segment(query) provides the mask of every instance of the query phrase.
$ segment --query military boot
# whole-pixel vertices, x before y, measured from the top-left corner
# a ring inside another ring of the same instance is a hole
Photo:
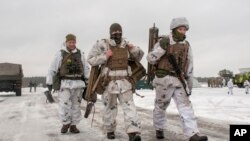
[[[162,130],[156,130],[156,138],[159,139],[164,139],[164,131]]]
[[[141,141],[141,137],[140,137],[139,133],[128,133],[129,139],[129,141]]]
[[[71,125],[70,127],[70,131],[71,133],[75,133],[76,134],[81,132],[77,129],[76,125]]]
[[[70,124],[65,124],[67,125],[63,125],[61,129],[61,133],[67,133],[68,131],[69,126],[70,128]]]
[[[197,134],[193,135],[189,140],[190,141],[207,141],[208,140],[207,136],[200,136]]]
[[[110,139],[115,139],[115,135],[114,132],[108,132],[107,134],[107,138]]]

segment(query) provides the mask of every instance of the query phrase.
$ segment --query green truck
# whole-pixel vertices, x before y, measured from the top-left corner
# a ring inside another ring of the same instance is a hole
[[[250,80],[250,72],[245,72],[247,73],[243,73],[235,74],[235,76],[233,80],[234,84],[238,86],[239,88],[243,88],[245,86],[243,85],[245,80]]]
[[[4,92],[2,91],[9,92],[15,92],[16,94],[16,96],[21,96],[22,92],[21,90],[22,86],[22,82],[23,74],[22,65],[18,64],[8,63],[0,63],[0,92]]]

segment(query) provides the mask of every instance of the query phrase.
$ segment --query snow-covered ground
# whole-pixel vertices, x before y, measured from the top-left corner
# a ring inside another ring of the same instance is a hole
[[[57,104],[47,104],[43,94],[44,88],[37,88],[37,92],[30,93],[28,88],[23,88],[21,97],[16,97],[14,93],[0,93],[0,128],[0,141],[102,141],[107,140],[105,135],[102,131],[102,117],[101,119],[102,104],[99,99],[96,104],[95,115],[93,122],[93,126],[91,128],[92,115],[87,119],[83,119],[78,127],[82,133],[74,135],[69,133],[64,135],[60,133],[61,124],[59,121],[57,113]],[[225,141],[229,140],[229,124],[250,124],[250,95],[245,95],[244,89],[234,88],[234,95],[227,95],[227,88],[208,88],[203,86],[202,88],[194,88],[190,98],[197,117],[199,128],[202,134],[208,135],[210,141]],[[149,90],[140,90],[136,92],[146,97],[142,98],[134,95],[135,102],[138,107],[138,111],[142,124],[142,141],[157,141],[155,138],[155,133],[152,120],[152,110],[154,107],[154,103],[155,91]],[[173,100],[167,110],[168,118],[165,134],[166,134],[166,141],[179,141],[185,139],[183,135],[179,116]],[[120,106],[117,119],[118,124],[116,132],[116,139],[113,141],[125,141],[129,139],[124,130],[123,112]],[[82,109],[84,113],[86,102],[82,102]],[[57,102],[57,94],[54,94],[55,98]]]
[[[190,97],[191,102],[192,102],[195,113],[198,118],[205,118],[226,122],[230,124],[250,124],[250,94],[248,95],[245,94],[245,89],[239,88],[234,88],[234,94],[232,95],[228,95],[227,92],[228,88],[224,87],[225,88],[210,88],[204,87],[202,88],[194,88]],[[135,97],[135,102],[137,106],[148,109],[153,110],[154,106],[155,91],[149,90],[142,90],[140,91],[136,91],[140,94],[146,96],[143,98]],[[167,110],[167,113],[177,114],[178,112],[176,107],[174,101],[171,101],[170,105]]]

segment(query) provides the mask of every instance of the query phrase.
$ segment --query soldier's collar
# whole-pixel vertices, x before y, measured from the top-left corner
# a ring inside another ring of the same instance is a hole
[[[71,53],[76,53],[77,51],[77,47],[71,51]],[[64,50],[68,53],[70,53],[70,51],[68,50],[66,46],[65,46]]]
[[[178,42],[174,41],[172,32],[170,32],[169,37],[170,41],[170,45],[176,44],[176,43]],[[187,43],[186,42],[186,40],[184,40],[179,42],[177,43],[183,44]]]
[[[115,41],[112,39],[108,39],[108,42],[110,46],[117,46]],[[121,43],[119,46],[121,47],[125,47],[127,43],[127,42],[123,37]]]

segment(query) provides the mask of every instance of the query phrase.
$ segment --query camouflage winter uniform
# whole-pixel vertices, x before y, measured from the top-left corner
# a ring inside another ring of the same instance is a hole
[[[157,75],[153,81],[153,85],[156,89],[155,107],[153,111],[153,119],[154,125],[157,131],[162,131],[165,129],[166,115],[166,110],[169,105],[172,97],[179,112],[182,121],[183,129],[184,134],[189,138],[199,132],[196,121],[196,117],[195,117],[191,102],[184,89],[181,82],[177,77],[173,69],[171,69],[172,65],[167,63],[164,67],[168,70],[164,75],[164,71],[159,69],[155,72],[160,75]],[[167,47],[172,46],[177,46],[177,53],[175,52],[173,53],[177,59],[183,57],[183,55],[178,56],[178,47],[188,46],[188,51],[186,54],[186,58],[182,59],[185,61],[183,62],[188,64],[181,68],[185,71],[185,80],[188,86],[187,91],[191,92],[192,87],[193,69],[193,59],[192,52],[191,48],[186,40],[180,41],[174,41],[172,33],[164,38],[168,45],[164,47],[161,40],[157,43],[155,45],[152,51],[147,55],[147,59],[150,64],[159,64],[168,50]],[[170,68],[166,68],[166,65],[171,67]],[[179,59],[178,62],[181,62],[181,59]],[[188,30],[188,25],[185,25],[187,28]]]
[[[227,84],[228,90],[228,94],[234,95],[233,94],[233,86],[234,88],[232,79],[230,79]]]
[[[245,93],[248,94],[249,92],[249,88],[250,84],[248,80],[246,80],[244,81]]]
[[[131,69],[128,65],[127,69],[119,70],[112,70],[107,66],[108,60],[106,56],[105,52],[112,47],[116,46],[115,40],[110,39],[104,39],[97,41],[91,50],[88,56],[87,60],[91,66],[103,65],[101,76],[106,76],[112,78],[108,83],[102,96],[102,100],[104,105],[103,114],[103,122],[104,132],[114,132],[116,128],[116,119],[118,107],[117,104],[117,98],[122,106],[124,112],[125,128],[127,133],[138,132],[139,134],[141,126],[138,117],[133,99],[132,87],[131,83],[124,77],[131,76]],[[134,59],[140,61],[144,54],[142,50],[138,47],[135,46],[129,51],[128,56],[133,55]],[[121,48],[126,48],[128,42],[123,39],[118,47]]]
[[[71,75],[67,74],[67,67],[72,60],[74,60],[75,59],[71,59],[71,61],[67,60],[64,64],[62,62],[64,58],[62,52],[63,51],[67,54],[70,52],[65,48],[59,51],[56,55],[49,69],[48,76],[47,74],[46,84],[48,85],[52,85],[54,75],[55,76],[60,70],[60,75],[62,75],[61,85],[58,96],[59,100],[59,114],[61,121],[64,125],[70,124],[73,125],[77,125],[80,121],[82,118],[80,107],[82,96],[83,90],[84,92],[85,82],[80,78],[83,76],[87,79],[89,74],[89,69],[87,64],[85,61],[84,53],[83,53],[79,50],[76,48],[71,52],[74,54],[79,54],[81,58],[79,58],[78,63],[82,62],[80,66],[74,67],[81,69],[80,74],[75,74]],[[63,69],[62,66],[66,66],[66,69]]]

